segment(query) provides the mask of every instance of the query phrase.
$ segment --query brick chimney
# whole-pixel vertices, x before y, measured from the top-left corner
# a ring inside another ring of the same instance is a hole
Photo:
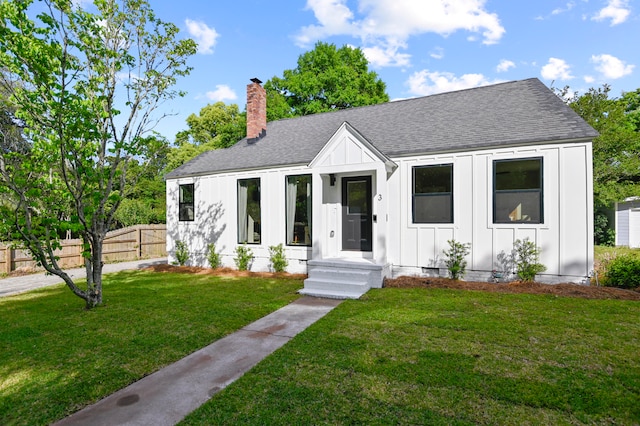
[[[254,143],[266,135],[266,91],[261,85],[262,82],[257,78],[253,78],[251,84],[247,85],[247,115],[246,119],[247,123],[247,138],[249,143]]]

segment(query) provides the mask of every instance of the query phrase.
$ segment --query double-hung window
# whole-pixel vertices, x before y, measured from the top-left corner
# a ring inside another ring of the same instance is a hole
[[[286,241],[287,245],[292,245],[311,246],[311,211],[312,207],[311,188],[311,175],[291,175],[286,177]]]
[[[493,199],[494,215],[494,223],[529,223],[538,224],[543,223],[543,159],[539,158],[497,160],[493,161],[494,177],[494,195]]]
[[[413,167],[412,192],[412,199],[413,223],[453,223],[453,164],[437,165],[419,166]]]
[[[260,244],[261,240],[261,208],[260,181],[259,177],[250,179],[239,179],[237,191],[238,197],[238,243]]]
[[[195,203],[194,184],[193,183],[189,184],[185,184],[179,185],[179,221],[194,221],[195,215]]]

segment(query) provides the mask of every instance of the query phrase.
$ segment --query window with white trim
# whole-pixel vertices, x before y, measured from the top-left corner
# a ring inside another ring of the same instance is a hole
[[[311,246],[311,214],[312,204],[311,191],[312,179],[311,175],[294,175],[286,177],[286,244],[290,245]]]
[[[253,178],[251,179],[242,179],[238,180],[238,243],[256,244],[260,244],[261,240],[261,207],[260,178]]]
[[[443,164],[441,165],[415,166],[412,170],[413,174],[412,181],[412,213],[413,223],[453,223],[453,164]]]
[[[493,165],[494,172],[493,217],[494,223],[526,223],[539,224],[544,223],[543,210],[543,160],[540,156],[536,158],[494,160]]]
[[[184,184],[179,185],[179,198],[178,202],[179,214],[179,221],[194,221],[195,217],[195,200],[194,183]]]

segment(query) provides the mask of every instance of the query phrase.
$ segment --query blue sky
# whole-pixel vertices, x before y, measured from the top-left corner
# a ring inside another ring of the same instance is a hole
[[[510,0],[494,1],[472,0],[324,0],[150,1],[159,18],[175,23],[181,29],[180,36],[194,38],[199,43],[199,53],[190,60],[193,70],[190,76],[179,80],[177,88],[188,92],[185,97],[164,106],[164,111],[177,115],[164,119],[156,129],[171,141],[179,130],[186,128],[185,118],[208,104],[219,101],[238,104],[241,110],[245,109],[246,87],[250,78],[257,77],[264,81],[295,67],[298,56],[311,49],[317,41],[360,47],[368,58],[371,67],[387,85],[387,91],[391,99],[410,98],[506,81],[537,77],[547,85],[558,87],[570,86],[572,90],[582,93],[589,88],[609,84],[614,96],[640,88],[640,4],[635,0]]]

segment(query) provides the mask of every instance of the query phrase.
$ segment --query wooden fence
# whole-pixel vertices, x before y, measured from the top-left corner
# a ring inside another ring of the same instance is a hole
[[[137,225],[109,232],[104,240],[103,251],[103,261],[108,262],[128,261],[140,259],[162,257],[166,257],[166,225]],[[12,248],[0,242],[0,273],[9,273],[20,268],[31,269],[36,267],[36,263],[27,251]],[[62,248],[56,252],[61,267],[66,268],[83,266],[83,259],[81,253],[82,240],[78,239],[70,239],[68,240],[61,240]]]

